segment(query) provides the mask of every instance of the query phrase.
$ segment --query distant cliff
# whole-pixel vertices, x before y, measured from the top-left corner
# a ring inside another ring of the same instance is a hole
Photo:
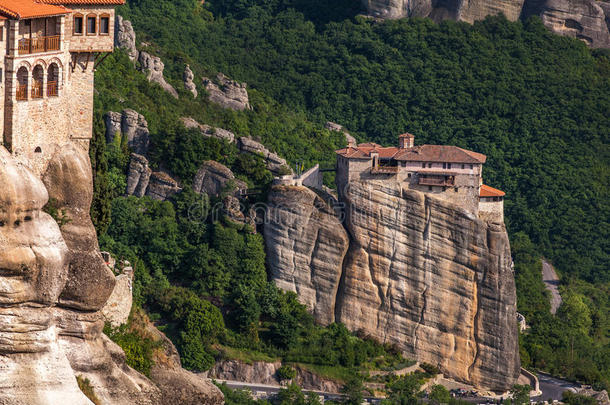
[[[595,47],[610,48],[610,3],[604,1],[586,0],[455,0],[361,0],[369,15],[379,18],[390,19],[409,17],[429,17],[437,21],[448,19],[472,23],[477,20],[481,20],[490,15],[504,14],[509,20],[515,21],[521,17],[526,18],[532,15],[539,15],[546,26],[556,33],[581,39],[589,45]]]
[[[518,338],[516,324],[516,297],[508,237],[503,224],[483,222],[466,211],[416,191],[403,191],[389,183],[353,182],[341,194],[336,214],[323,197],[304,187],[280,186],[273,189],[269,197],[268,219],[265,228],[268,259],[273,279],[280,287],[297,292],[301,300],[310,307],[318,321],[325,324],[335,321],[344,323],[350,330],[362,332],[384,342],[397,344],[408,356],[440,366],[445,374],[480,387],[500,391],[510,388],[519,374]]]

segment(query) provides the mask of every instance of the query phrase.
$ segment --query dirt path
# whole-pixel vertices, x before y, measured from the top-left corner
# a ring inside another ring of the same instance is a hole
[[[551,313],[555,314],[562,302],[562,300],[558,290],[559,279],[552,265],[543,259],[542,262],[542,270],[543,282],[545,283],[546,287],[551,293]]]

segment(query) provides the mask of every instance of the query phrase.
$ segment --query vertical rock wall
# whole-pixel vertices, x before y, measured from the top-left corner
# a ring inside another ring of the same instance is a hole
[[[310,189],[296,187],[273,189],[269,199],[269,215],[265,231],[268,255],[273,277],[281,288],[296,291],[321,323],[342,322],[351,330],[364,332],[382,342],[397,344],[408,356],[440,366],[445,374],[480,387],[500,391],[510,388],[519,374],[518,344],[516,322],[516,296],[508,238],[503,224],[484,222],[465,210],[416,191],[403,191],[398,184],[350,182],[349,187],[340,189],[340,206],[344,208],[345,222],[326,205],[316,206]]]

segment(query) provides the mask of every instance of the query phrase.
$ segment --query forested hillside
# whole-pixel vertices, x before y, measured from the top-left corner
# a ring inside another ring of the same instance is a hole
[[[416,143],[453,144],[487,154],[484,182],[506,191],[506,222],[513,242],[520,311],[525,314],[533,329],[521,339],[523,364],[606,386],[610,382],[609,213],[610,60],[607,53],[592,51],[579,41],[550,34],[536,18],[513,24],[498,16],[473,25],[451,22],[439,24],[416,19],[380,23],[357,16],[356,1],[329,2],[298,0],[213,0],[203,3],[193,0],[131,0],[117,11],[132,22],[139,37],[166,63],[166,77],[179,88],[185,63],[190,63],[200,87],[200,77],[221,71],[235,79],[247,82],[254,109],[250,112],[230,112],[184,95],[177,102],[133,70],[125,55],[110,56],[98,73],[98,96],[96,100],[98,133],[102,131],[101,116],[106,110],[133,107],[149,119],[153,140],[153,163],[164,162],[186,180],[204,159],[214,158],[228,165],[251,184],[264,185],[270,179],[257,175],[256,164],[239,166],[226,145],[203,142],[176,123],[180,116],[189,115],[202,122],[257,137],[292,162],[333,164],[332,149],[343,142],[338,135],[321,129],[326,120],[338,121],[360,139],[394,145],[397,134],[408,131],[416,135]],[[210,329],[191,331],[194,324],[177,309],[189,307],[206,314],[223,312],[208,319],[226,323],[228,333],[210,340],[289,358],[332,331],[315,330],[292,297],[281,295],[264,281],[264,254],[260,238],[227,224],[207,224],[202,230],[182,221],[184,207],[200,197],[187,192],[172,203],[137,202],[133,199],[115,198],[111,214],[101,205],[96,216],[113,220],[102,241],[112,250],[140,260],[144,269],[140,302],[151,307],[173,328],[183,355],[189,356],[193,333],[208,337]],[[541,255],[551,260],[562,274],[567,305],[555,317],[550,315],[538,265]],[[110,162],[112,195],[119,197],[127,153],[119,147],[102,153]],[[208,366],[215,351],[208,347],[197,351],[203,355],[187,365]],[[287,338],[275,329],[286,323],[300,326],[297,335]],[[339,354],[315,354],[310,358],[329,362]],[[272,313],[268,302],[283,302],[280,313]],[[384,349],[371,347],[366,356],[380,355]],[[173,247],[161,246],[160,241],[176,243]]]

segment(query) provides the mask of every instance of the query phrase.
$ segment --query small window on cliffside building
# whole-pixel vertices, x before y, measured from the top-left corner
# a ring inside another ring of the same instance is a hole
[[[42,151],[41,146],[40,148],[39,146],[35,148],[34,152],[37,153],[42,153]]]
[[[83,16],[79,14],[74,15],[73,24],[73,35],[82,35],[83,33]]]
[[[105,14],[101,16],[100,15],[100,20],[99,35],[109,35],[109,29],[110,25],[109,22],[110,20],[109,15]]]
[[[97,19],[96,15],[91,14],[87,16],[87,35],[95,35],[97,30]]]

